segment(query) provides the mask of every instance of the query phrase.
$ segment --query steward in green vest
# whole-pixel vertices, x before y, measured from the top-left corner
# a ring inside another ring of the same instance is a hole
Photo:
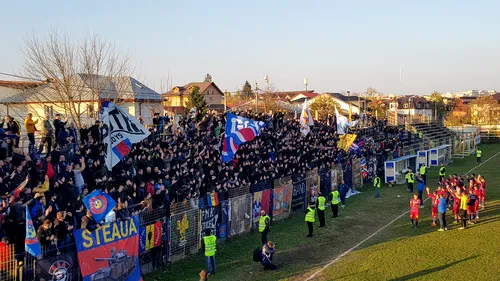
[[[261,239],[262,245],[263,245],[267,244],[268,240],[267,236],[269,231],[270,231],[270,218],[263,209],[260,213],[259,226],[259,231],[261,234]]]
[[[375,198],[379,198],[380,196],[380,192],[379,190],[381,186],[381,180],[379,176],[377,175],[374,180],[373,186],[374,186],[376,190],[376,194]]]
[[[478,164],[481,163],[481,158],[482,152],[478,147],[476,151],[477,162]]]
[[[413,193],[413,184],[415,181],[415,176],[412,170],[410,168],[405,177],[407,184],[409,193]]]
[[[216,255],[216,240],[217,240],[216,236],[211,234],[211,230],[207,229],[205,232],[205,236],[203,238],[203,246],[205,253],[207,268],[208,274],[211,275],[215,274],[216,268],[215,253]]]
[[[424,182],[424,186],[427,182],[426,181],[427,168],[425,164],[422,164],[419,170],[419,174],[420,174]]]
[[[340,202],[340,193],[335,186],[334,188],[333,186],[333,191],[330,193],[331,205],[332,214],[333,218],[336,218],[338,214],[338,206]]]
[[[442,165],[439,170],[439,177],[441,182],[444,178],[445,180],[446,173],[445,175],[446,168]]]
[[[309,234],[308,233],[307,237],[312,237],[313,233],[313,224],[315,221],[315,211],[314,202],[311,202],[305,212],[306,213],[305,218],[306,224],[307,222]]]
[[[423,138],[423,132],[421,131],[419,131],[418,134],[420,140],[424,139]]]
[[[320,227],[325,227],[325,213],[326,199],[322,194],[320,191],[316,202],[317,204],[318,216],[320,224],[319,228]]]

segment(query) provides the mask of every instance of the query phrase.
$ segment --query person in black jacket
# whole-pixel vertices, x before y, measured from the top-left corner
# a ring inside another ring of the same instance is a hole
[[[64,126],[66,125],[68,119],[67,116],[64,120],[66,121],[62,121],[61,119],[61,115],[57,113],[53,122],[55,133],[55,138],[58,139],[59,135],[59,131],[60,131],[62,127],[64,130]],[[57,140],[54,144],[54,148],[57,148],[58,143]]]

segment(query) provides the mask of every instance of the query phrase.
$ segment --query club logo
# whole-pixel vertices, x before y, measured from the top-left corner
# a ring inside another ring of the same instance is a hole
[[[104,195],[99,195],[94,197],[89,200],[91,212],[94,214],[101,214],[106,210],[107,202],[107,201]]]
[[[68,273],[71,264],[66,261],[62,260],[58,260],[51,265],[48,272],[52,277],[52,281],[70,281],[70,276]]]

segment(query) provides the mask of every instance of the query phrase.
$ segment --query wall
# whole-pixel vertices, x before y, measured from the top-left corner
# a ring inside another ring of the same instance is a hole
[[[206,102],[208,105],[215,104],[222,104],[223,96],[223,95],[217,88],[212,85],[210,85],[205,91],[203,94]]]

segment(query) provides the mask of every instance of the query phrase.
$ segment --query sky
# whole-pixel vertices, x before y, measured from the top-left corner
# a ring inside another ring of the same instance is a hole
[[[167,86],[183,85],[193,81],[202,81],[206,73],[210,73],[221,90],[235,91],[241,88],[245,81],[264,87],[264,76],[268,76],[275,88],[282,91],[304,90],[304,77],[309,81],[308,88],[319,92],[359,92],[371,86],[382,93],[407,94],[429,94],[436,90],[443,93],[476,89],[500,90],[500,1],[463,1],[459,0],[421,1],[356,1],[255,0],[251,1],[192,1],[188,0],[140,1],[35,1],[5,1],[1,4],[0,15],[3,37],[0,47],[0,72],[21,73],[25,38],[33,33],[42,37],[55,30],[67,34],[76,41],[91,33],[114,43],[117,51],[131,56],[134,69],[133,76],[157,91],[166,90]]]

